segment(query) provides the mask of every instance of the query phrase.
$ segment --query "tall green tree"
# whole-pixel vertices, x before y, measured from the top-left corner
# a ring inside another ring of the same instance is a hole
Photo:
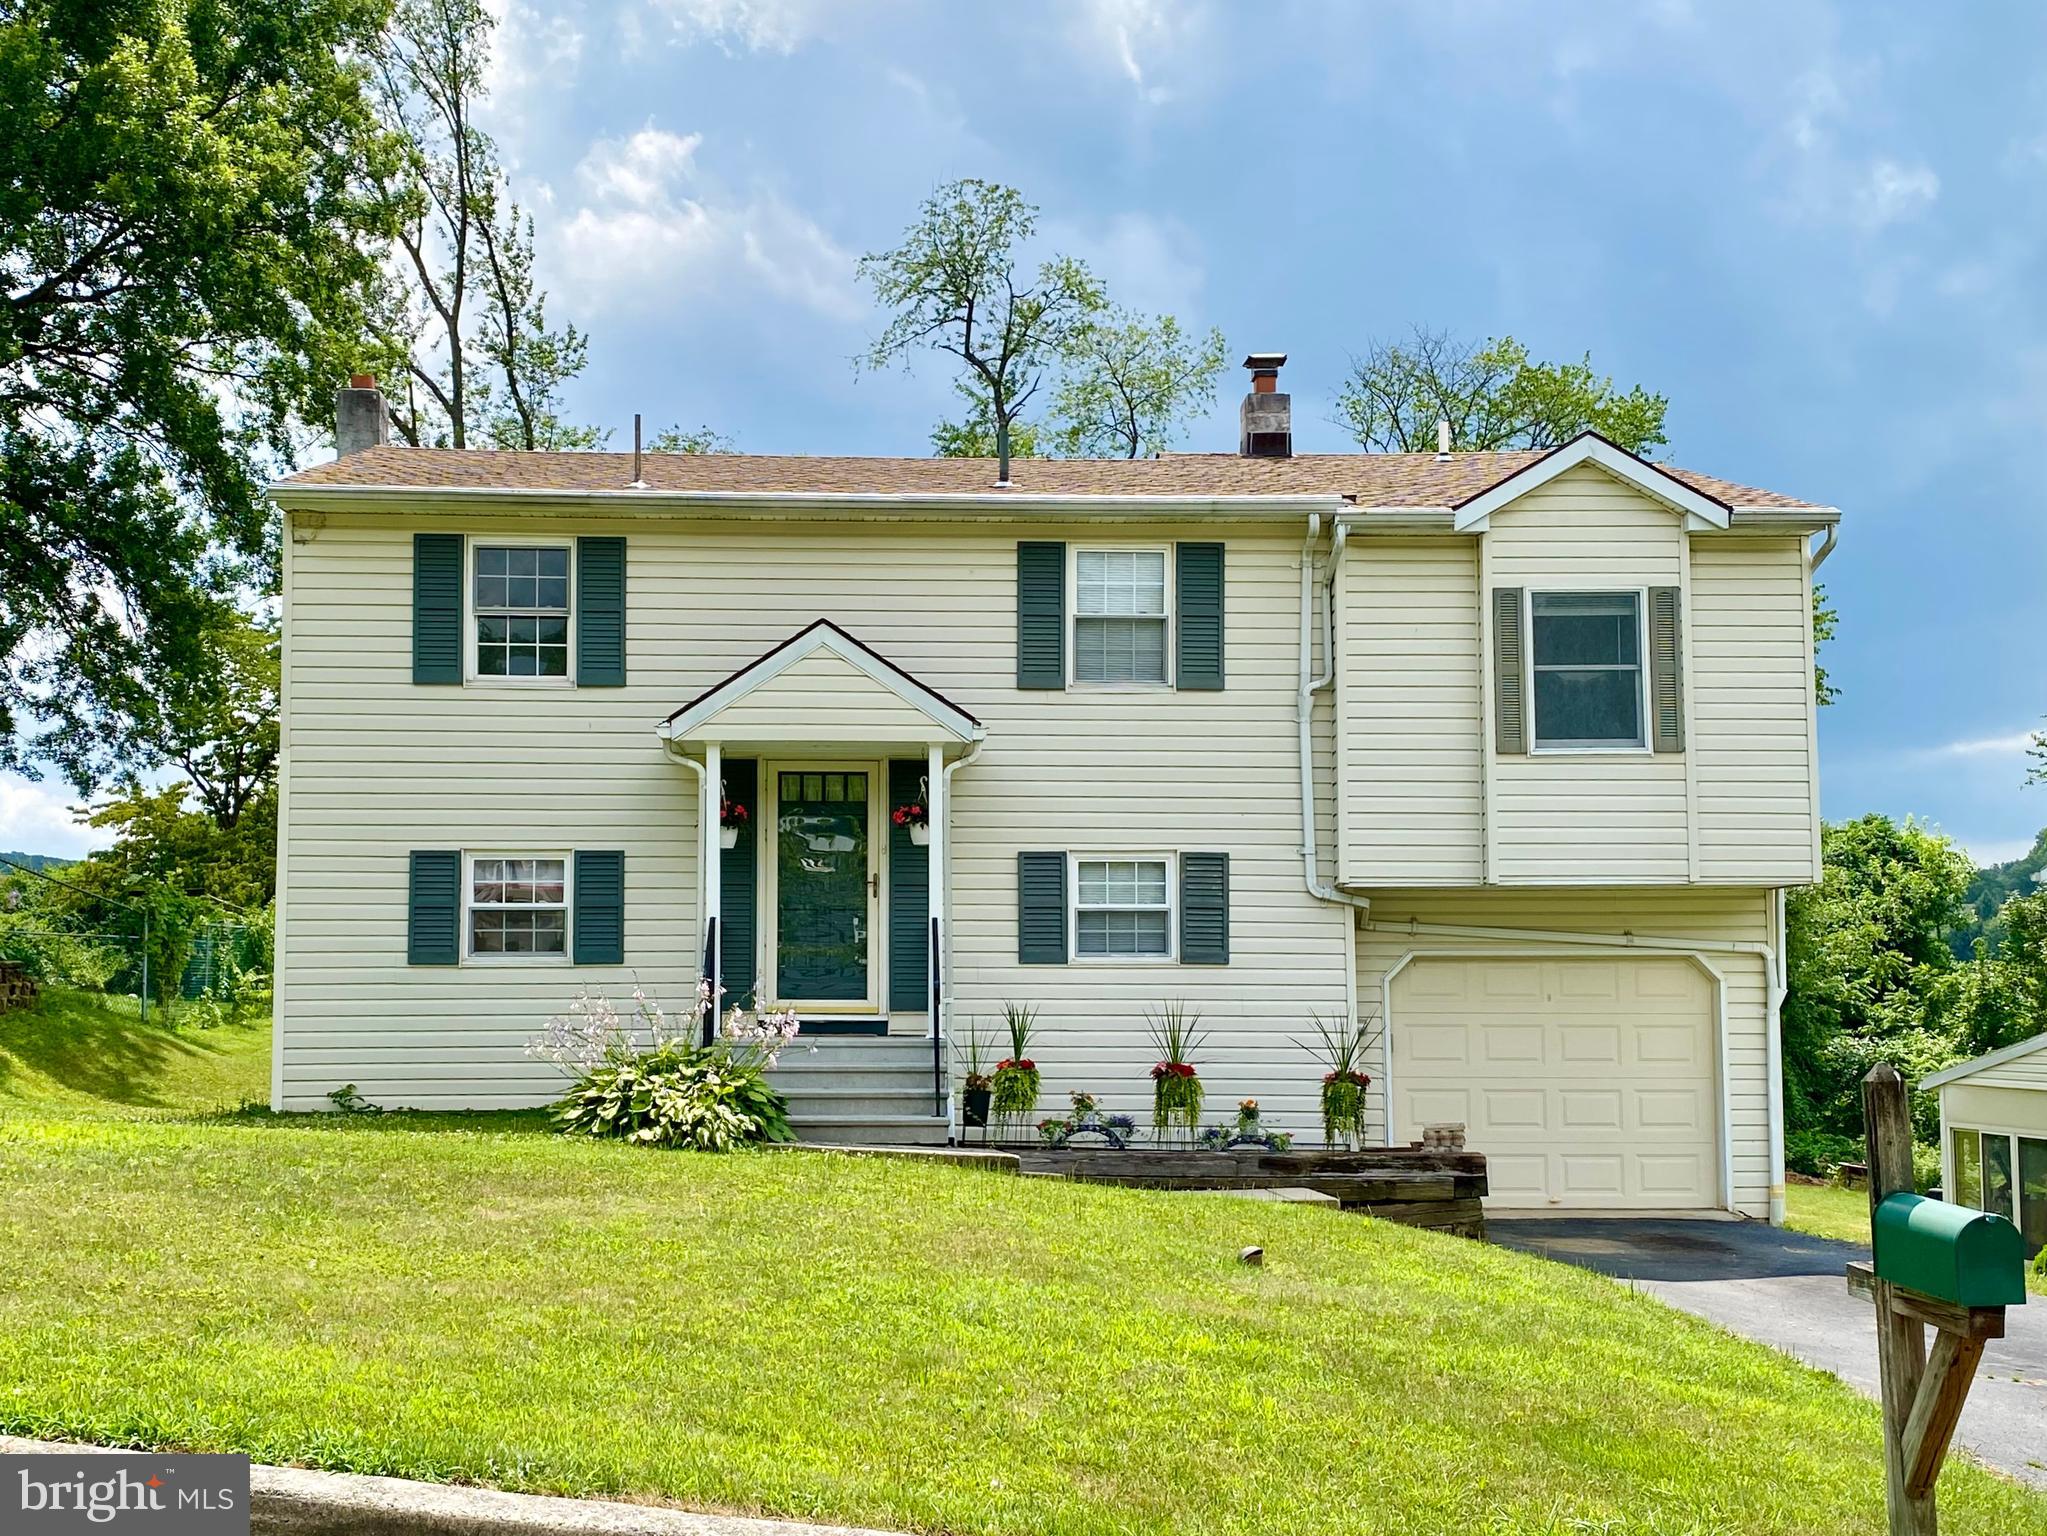
[[[375,105],[397,154],[373,164],[372,186],[394,232],[393,248],[372,285],[370,361],[405,383],[389,399],[393,427],[404,441],[417,445],[555,450],[599,447],[608,433],[567,420],[561,391],[587,364],[587,338],[571,324],[555,330],[546,319],[546,295],[534,278],[534,222],[514,200],[494,142],[476,120],[486,99],[495,20],[480,0],[399,0],[388,27],[371,52]]]
[[[986,394],[956,380],[955,387],[965,406],[959,420],[943,420],[934,427],[930,437],[934,457],[967,458],[998,458],[998,436]],[[1047,456],[1039,423],[1019,418],[1008,423],[1008,447],[1011,458],[1037,458]]]
[[[130,733],[141,761],[181,772],[202,813],[224,832],[235,832],[254,801],[274,787],[279,753],[279,633],[274,620],[229,610],[209,629],[205,645],[207,660],[202,668],[155,674],[150,680],[149,715]]]
[[[1066,348],[1063,373],[1051,403],[1060,451],[1068,456],[1133,458],[1170,449],[1190,416],[1215,403],[1217,383],[1225,364],[1224,337],[1218,328],[1198,337],[1184,332],[1173,315],[1148,317],[1117,306],[1091,318],[1076,328]]]
[[[146,712],[148,676],[202,665],[204,635],[232,589],[266,580],[273,551],[261,485],[311,420],[324,420],[335,373],[327,339],[361,331],[359,296],[371,278],[382,213],[360,195],[361,148],[376,141],[358,64],[384,22],[383,0],[6,0],[0,14],[0,446],[0,767],[31,772],[53,763],[83,789],[114,771],[124,746],[114,723]]]
[[[1667,399],[1636,386],[1624,392],[1592,368],[1589,353],[1579,362],[1538,362],[1512,336],[1476,343],[1417,326],[1406,342],[1374,342],[1353,364],[1336,400],[1337,419],[1368,451],[1434,452],[1438,445],[1438,422],[1448,420],[1454,450],[1551,449],[1591,429],[1632,453],[1644,454],[1667,441],[1664,430]]]
[[[1081,261],[1053,254],[1027,270],[1024,251],[1035,235],[1038,210],[1011,187],[967,178],[940,187],[924,202],[898,247],[862,256],[856,268],[890,318],[865,355],[865,365],[878,369],[930,348],[958,359],[962,383],[984,406],[994,434],[999,480],[1009,479],[1012,429],[1080,326],[1104,306],[1103,289]]]

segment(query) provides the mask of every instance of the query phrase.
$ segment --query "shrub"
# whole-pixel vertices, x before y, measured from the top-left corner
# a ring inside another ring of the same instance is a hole
[[[618,1138],[645,1145],[723,1152],[750,1142],[781,1142],[792,1140],[784,1098],[768,1084],[761,1066],[735,1059],[719,1046],[695,1047],[674,1039],[655,1049],[612,1057],[589,1069],[553,1110],[554,1122],[563,1133]]]
[[[673,1028],[661,1007],[636,988],[632,1018],[623,1018],[602,993],[584,992],[528,1046],[529,1054],[553,1061],[573,1079],[572,1089],[553,1107],[552,1116],[561,1133],[623,1139],[642,1145],[724,1152],[751,1142],[792,1141],[785,1099],[767,1082],[766,1075],[799,1031],[793,1011],[761,1009],[750,1015],[735,1006],[726,1016],[718,1039],[706,1046],[693,1043],[695,1020],[713,1006],[708,982],[699,984],[696,1013],[678,1018]]]
[[[1785,1137],[1785,1163],[1790,1170],[1817,1177],[1831,1178],[1841,1162],[1863,1162],[1861,1141],[1857,1138],[1816,1130],[1790,1130]]]

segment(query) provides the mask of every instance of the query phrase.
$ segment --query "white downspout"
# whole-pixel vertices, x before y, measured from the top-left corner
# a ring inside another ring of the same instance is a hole
[[[1781,887],[1774,892],[1771,932],[1772,955],[1768,961],[1768,987],[1766,1049],[1767,1107],[1769,1155],[1769,1221],[1774,1226],[1783,1226],[1786,1215],[1786,1189],[1784,1143],[1785,1125],[1781,1022],[1781,1012],[1788,990],[1786,894]]]
[[[1825,528],[1821,545],[1810,554],[1809,570],[1816,572],[1832,552],[1838,541],[1838,526],[1830,524]]]
[[[1316,806],[1312,738],[1313,695],[1333,682],[1335,670],[1333,643],[1325,672],[1318,678],[1313,669],[1314,549],[1320,533],[1321,515],[1310,513],[1301,554],[1299,648],[1299,687],[1297,695],[1297,724],[1300,779],[1301,843],[1304,882],[1309,893],[1318,899],[1369,912],[1369,899],[1341,892],[1321,879],[1318,864]],[[1347,531],[1338,521],[1332,546],[1331,596],[1333,632],[1336,563],[1343,549]]]
[[[948,823],[941,833],[938,855],[931,862],[931,907],[940,917],[939,950],[932,958],[940,983],[940,1017],[933,1019],[933,1026],[947,1042],[951,1039],[949,1024],[953,1010],[951,962],[952,943],[950,863],[953,839],[950,821],[954,802],[951,779],[957,770],[977,760],[985,743],[976,740],[966,752],[941,767],[939,784],[941,805]],[[964,1128],[959,1124],[959,1106],[955,1097],[948,1092],[949,1141],[957,1144]],[[946,1071],[950,1084],[951,1071],[949,1063]]]
[[[671,759],[684,765],[694,773],[697,781],[699,812],[701,816],[705,797],[703,791],[706,771],[705,765],[679,750],[676,742],[664,739],[664,746]],[[700,964],[707,932],[706,919],[708,911],[703,894],[707,867],[700,856],[698,904],[699,930],[693,945],[692,964]],[[700,836],[700,849],[704,840]]]

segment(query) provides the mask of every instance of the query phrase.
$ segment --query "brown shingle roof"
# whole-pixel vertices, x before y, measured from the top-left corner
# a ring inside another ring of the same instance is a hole
[[[1014,494],[1203,496],[1208,495],[1342,495],[1366,507],[1457,505],[1545,456],[1540,451],[1459,453],[1443,462],[1428,454],[1306,454],[1284,459],[1253,459],[1231,454],[1177,454],[1138,460],[1018,459],[1011,465]],[[991,492],[997,475],[993,459],[647,454],[641,472],[648,489],[667,492],[944,495]],[[634,475],[632,454],[612,452],[554,453],[385,447],[369,449],[291,476],[287,485],[587,491],[626,490]],[[1728,505],[1797,508],[1815,504],[1684,469],[1658,465],[1684,483]]]

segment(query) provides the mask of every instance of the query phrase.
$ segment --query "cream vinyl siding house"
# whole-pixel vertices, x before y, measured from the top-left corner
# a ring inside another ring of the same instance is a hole
[[[376,1104],[444,1108],[542,1105],[562,1086],[524,1047],[583,988],[688,1009],[704,973],[736,999],[786,1002],[829,1040],[833,1070],[872,1089],[843,1113],[805,1102],[803,1134],[932,1142],[960,1134],[951,1049],[977,1028],[992,1041],[1005,1002],[1036,1007],[1046,1114],[1080,1088],[1147,1120],[1150,1014],[1184,1001],[1208,1035],[1198,1059],[1214,1112],[1256,1096],[1268,1121],[1315,1140],[1321,1068],[1301,1044],[1317,1020],[1372,1029],[1374,1133],[1402,1144],[1453,1120],[1492,1161],[1495,1206],[1772,1212],[1782,1184],[1774,1014],[1781,995],[1781,892],[1815,873],[1809,584],[1833,511],[1632,458],[1590,437],[1553,453],[1293,456],[1246,428],[1248,454],[1019,463],[1006,489],[978,462],[460,453],[369,444],[274,488],[287,520],[275,1105],[317,1111],[345,1083]]]
[[[1944,1193],[1948,1200],[2005,1216],[2019,1226],[2029,1255],[2047,1245],[2047,1033],[2014,1044],[1931,1075],[1916,1086],[1939,1095]]]

